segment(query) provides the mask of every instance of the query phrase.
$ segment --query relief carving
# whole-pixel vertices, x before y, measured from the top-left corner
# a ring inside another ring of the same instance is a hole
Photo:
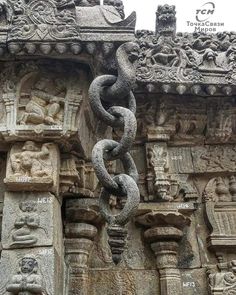
[[[222,98],[214,102],[210,99],[207,112],[208,117],[207,132],[206,136],[208,141],[212,143],[223,143],[231,141],[234,141],[236,133],[236,124],[235,126],[236,118],[236,110],[234,102],[232,98],[226,99],[227,98]]]
[[[138,136],[146,138],[150,141],[156,140],[186,143],[192,145],[200,142],[204,140],[205,135],[204,133],[207,125],[206,104],[205,100],[198,101],[189,99],[188,104],[183,105],[180,99],[171,97],[167,100],[161,99],[157,100],[155,96],[148,99],[140,96],[137,113],[138,123]]]
[[[17,195],[19,192],[6,192],[6,196],[4,206],[4,213],[2,233],[2,243],[3,249],[15,249],[32,248],[46,246],[51,246],[56,238],[54,231],[55,231],[54,227],[58,224],[57,210],[61,210],[58,202],[53,194],[45,192],[24,192],[22,196]],[[55,245],[60,248],[62,245]]]
[[[18,144],[14,145],[10,152],[9,159],[7,167],[7,173],[6,177],[4,181],[6,185],[9,190],[17,190],[23,188],[27,190],[50,190],[56,184],[58,172],[53,169],[57,168],[58,162],[57,155],[57,150],[54,144],[51,143],[39,144],[32,141],[27,141],[23,144]]]
[[[30,93],[30,97],[23,109],[20,113],[19,117],[20,117],[18,122],[23,125],[28,124],[39,125],[37,124],[54,125],[62,125],[64,103],[65,89],[61,80],[55,80],[53,84],[49,79],[45,78],[40,78],[35,84],[31,92]],[[50,87],[57,90],[52,94],[48,92],[50,91]]]
[[[220,263],[215,267],[209,266],[207,269],[208,280],[209,286],[210,295],[216,295],[220,294],[225,295],[231,295],[235,294],[236,286],[236,260],[233,260],[229,263]]]
[[[86,197],[90,198],[94,197],[94,193],[98,185],[98,182],[93,168],[91,163],[87,163],[83,160],[76,157],[70,154],[62,155],[61,167],[60,172],[60,189],[61,193],[68,195],[79,195],[82,197]]]
[[[12,247],[23,246],[32,246],[32,245],[37,243],[38,239],[34,234],[34,231],[40,228],[40,218],[38,214],[37,213],[37,202],[33,201],[25,201],[20,203],[19,207],[22,212],[16,219],[14,223],[15,228],[12,234],[12,239],[13,241],[11,245]]]
[[[235,169],[236,163],[236,147],[234,146],[208,146],[204,147],[192,148],[192,154],[193,158],[194,168],[196,172],[207,172],[228,171],[232,171],[232,173]]]
[[[140,82],[152,83],[154,82],[169,83],[169,89],[172,93],[176,91],[180,85],[184,89],[183,92],[188,90],[180,83],[187,82],[193,84],[192,91],[196,94],[202,93],[207,94],[214,95],[216,91],[224,92],[220,86],[217,90],[218,81],[223,84],[235,83],[235,32],[220,32],[216,34],[207,34],[203,32],[185,33],[176,33],[176,12],[174,6],[164,5],[157,8],[156,32],[144,30],[137,32],[137,38],[141,46],[141,52],[139,58],[139,63],[137,75]],[[195,88],[194,82],[201,85]],[[203,83],[209,86],[206,88],[202,87]],[[212,83],[216,85],[208,85]]]
[[[7,286],[7,291],[11,292],[11,294],[24,295],[43,294],[42,279],[41,275],[38,274],[38,263],[36,259],[30,255],[28,257],[28,255],[24,257],[19,261],[19,269],[18,274],[14,275],[11,279],[10,283]]]
[[[17,64],[9,63],[7,67],[3,69],[0,76],[0,80],[3,85],[3,92],[1,93],[0,106],[2,105],[0,116],[0,132],[2,136],[8,140],[15,140],[16,136],[23,140],[41,139],[46,136],[52,138],[62,139],[62,137],[67,139],[75,134],[78,129],[79,113],[83,98],[83,90],[86,86],[85,77],[86,73],[82,70],[71,66],[69,63],[63,65],[59,62],[54,62],[52,67],[49,62],[38,63],[30,61],[25,63],[20,62]]]
[[[49,157],[49,153],[48,144],[42,144],[41,148],[37,147],[35,142],[31,141],[24,142],[21,152],[12,154],[10,158],[11,166],[13,173],[14,177],[22,177],[26,176],[27,177],[49,177],[52,171],[52,164]]]
[[[236,249],[236,200],[235,196],[236,190],[236,182],[235,175],[232,175],[228,177],[219,177],[211,179],[208,183],[205,189],[203,194],[205,202],[205,214],[207,225],[210,231],[210,234],[207,239],[208,248],[214,251],[218,258],[220,252],[225,253],[230,253]]]
[[[147,181],[148,185],[149,197],[148,196],[149,201],[157,200],[162,201],[188,201],[197,199],[197,192],[194,186],[190,183],[188,179],[188,175],[182,175],[174,174],[170,169],[170,161],[172,160],[168,153],[167,146],[164,144],[159,143],[154,145],[152,144],[147,144],[147,148],[146,155],[147,153],[148,170]]]
[[[36,247],[31,249],[27,248],[6,250],[3,250],[1,259],[0,278],[1,276],[0,287],[0,294],[5,295],[55,295],[53,294],[62,295],[63,285],[62,281],[63,277],[61,273],[63,271],[62,264],[59,258],[62,253],[60,254],[56,251],[54,247]]]

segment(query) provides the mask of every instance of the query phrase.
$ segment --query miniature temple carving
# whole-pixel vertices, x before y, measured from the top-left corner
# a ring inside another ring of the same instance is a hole
[[[175,6],[166,4],[157,7],[155,31],[135,31],[136,13],[126,16],[123,0],[1,0],[0,5],[0,190],[0,295],[174,295],[236,295],[236,86],[236,33],[227,31],[208,34],[200,31],[191,33],[176,32],[177,16]]]

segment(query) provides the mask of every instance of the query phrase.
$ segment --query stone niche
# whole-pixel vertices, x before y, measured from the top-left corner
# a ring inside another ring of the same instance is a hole
[[[1,110],[0,115],[0,133],[7,141],[20,140],[48,138],[52,139],[67,138],[75,135],[78,128],[79,113],[87,85],[88,81],[85,67],[73,66],[68,62],[62,63],[58,61],[45,61],[31,61],[5,64],[5,66],[1,72],[0,77],[1,88],[0,99]]]

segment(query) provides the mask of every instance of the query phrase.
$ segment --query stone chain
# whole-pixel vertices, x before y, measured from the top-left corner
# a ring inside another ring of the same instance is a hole
[[[127,235],[127,231],[124,226],[137,208],[140,200],[139,190],[137,185],[138,177],[138,173],[134,162],[129,152],[135,139],[137,127],[137,123],[135,115],[136,109],[136,102],[132,91],[128,92],[126,99],[127,103],[127,107],[119,106],[112,106],[106,110],[102,103],[103,99],[104,90],[116,82],[117,77],[112,75],[104,75],[96,78],[92,83],[89,90],[90,104],[95,115],[108,126],[115,128],[123,128],[124,132],[120,142],[108,139],[100,140],[94,147],[92,153],[92,160],[95,171],[98,178],[103,187],[101,193],[99,202],[101,213],[109,225],[108,230],[109,239],[113,260],[116,264],[120,261],[122,252],[124,251],[125,239]],[[105,166],[105,161],[114,161],[118,159],[122,162],[125,173],[111,177]],[[121,198],[126,198],[126,202],[123,208],[119,213],[114,215],[110,210],[109,201],[111,194]],[[119,96],[116,101],[120,100]]]

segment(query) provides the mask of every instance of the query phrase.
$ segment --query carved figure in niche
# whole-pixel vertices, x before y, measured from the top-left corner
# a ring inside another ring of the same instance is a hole
[[[39,215],[35,212],[37,212],[37,202],[33,201],[23,201],[25,202],[21,202],[19,206],[22,212],[23,212],[20,216],[16,218],[14,225],[15,229],[16,229],[12,235],[13,242],[11,246],[21,245],[28,246],[32,245],[36,243],[38,239],[32,234],[32,232],[40,227],[40,220]]]
[[[229,176],[231,177],[224,177],[226,178],[218,177],[214,178],[209,181],[204,191],[204,196],[206,201],[225,202],[235,202],[236,200],[236,179],[234,175]]]
[[[14,176],[41,177],[46,177],[50,176],[52,166],[50,162],[50,168],[48,164],[44,161],[49,159],[49,151],[48,146],[51,144],[47,143],[42,145],[41,149],[37,147],[35,143],[32,141],[26,141],[22,149],[22,152],[20,152],[12,154],[10,158],[12,170],[13,170]]]
[[[160,64],[166,66],[177,66],[179,62],[179,58],[176,52],[170,45],[166,44],[156,44],[158,45],[154,45],[154,47],[151,52],[151,58],[152,64]]]
[[[30,101],[26,104],[24,113],[23,114],[19,121],[21,125],[22,124],[39,124],[54,125],[61,124],[62,119],[61,115],[62,107],[64,104],[64,98],[60,97],[61,93],[65,90],[63,86],[58,84],[62,81],[58,80],[55,80],[56,94],[54,95],[48,93],[49,91],[48,84],[50,84],[50,79],[42,78],[38,81],[37,81],[30,95]]]
[[[40,275],[38,273],[38,263],[36,259],[31,255],[32,256],[26,256],[22,258],[19,262],[19,269],[18,274],[14,275],[13,276],[11,280],[11,281],[7,287],[7,291],[13,293],[11,294],[24,295],[33,295],[31,294],[43,295],[42,279]]]

